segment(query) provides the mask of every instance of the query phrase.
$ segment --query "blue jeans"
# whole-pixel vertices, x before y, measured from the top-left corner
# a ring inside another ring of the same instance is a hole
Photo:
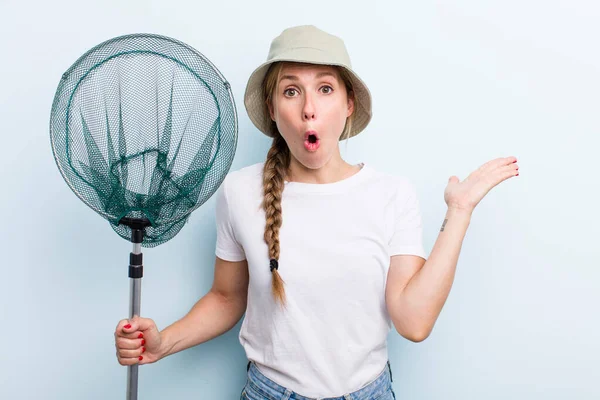
[[[356,391],[344,395],[340,397],[330,398],[309,398],[296,393],[276,383],[265,376],[261,373],[253,362],[249,362],[247,368],[248,376],[246,384],[243,389],[241,395],[240,400],[396,400],[395,394],[392,388],[391,382],[393,382],[389,360],[383,371],[371,382],[364,387]]]

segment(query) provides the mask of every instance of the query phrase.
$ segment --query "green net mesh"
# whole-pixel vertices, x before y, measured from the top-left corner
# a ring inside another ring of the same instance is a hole
[[[140,34],[118,37],[98,45],[79,58],[63,75],[55,95],[50,118],[50,134],[53,153],[62,176],[81,200],[109,221],[113,229],[123,238],[131,240],[131,230],[121,218],[146,218],[150,224],[145,230],[142,246],[152,247],[168,241],[180,231],[192,211],[209,199],[219,187],[231,166],[237,143],[237,115],[230,86],[211,62],[191,47],[174,39],[150,34]]]

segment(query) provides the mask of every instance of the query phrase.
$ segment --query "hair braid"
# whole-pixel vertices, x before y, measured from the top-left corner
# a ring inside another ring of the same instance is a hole
[[[266,222],[264,235],[264,239],[268,246],[269,257],[270,261],[272,276],[272,292],[274,297],[281,305],[285,305],[286,301],[284,282],[278,272],[278,263],[280,252],[279,231],[282,224],[282,210],[281,203],[284,186],[284,182],[290,162],[290,154],[288,146],[282,137],[279,134],[273,141],[268,153],[264,166],[263,175],[263,201],[262,205],[265,212]]]

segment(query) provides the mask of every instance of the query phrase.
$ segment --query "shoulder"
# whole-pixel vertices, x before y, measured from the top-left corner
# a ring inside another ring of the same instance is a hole
[[[262,174],[263,170],[264,162],[258,163],[246,166],[234,171],[230,171],[225,178],[225,182],[228,188],[228,190],[238,188],[245,185],[251,185],[257,182],[262,182]]]
[[[399,172],[391,172],[379,170],[369,165],[368,164],[369,172],[369,178],[370,182],[375,184],[380,187],[385,188],[395,194],[403,195],[404,194],[411,194],[416,192],[416,186],[413,180],[406,174]]]
[[[253,164],[228,173],[223,183],[228,193],[241,193],[253,189],[262,185],[262,177],[264,162]]]

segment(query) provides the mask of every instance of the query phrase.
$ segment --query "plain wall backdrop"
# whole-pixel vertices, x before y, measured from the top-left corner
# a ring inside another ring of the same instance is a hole
[[[215,64],[232,85],[239,116],[239,140],[232,171],[263,160],[271,142],[250,123],[243,105],[244,86],[252,70],[266,59],[270,41],[289,25],[313,24],[344,39],[355,69],[372,90],[374,117],[366,131],[342,145],[343,155],[350,163],[365,162],[378,169],[410,177],[417,185],[423,216],[425,249],[431,251],[445,214],[443,191],[451,174],[462,179],[489,159],[514,155],[519,159],[520,175],[496,186],[477,207],[463,244],[453,288],[429,339],[414,344],[392,331],[389,336],[389,352],[397,398],[415,400],[600,399],[599,291],[600,239],[598,156],[600,73],[600,4],[593,0],[449,1],[216,1],[1,1],[0,6],[1,209],[2,213],[0,280],[0,399],[124,399],[127,369],[116,362],[113,333],[118,320],[127,317],[129,300],[128,255],[132,247],[71,192],[58,171],[51,152],[48,124],[53,97],[61,76],[78,57],[97,44],[122,34],[146,32],[174,37],[196,48]],[[183,316],[212,285],[215,240],[214,196],[195,212],[180,233],[170,242],[144,252],[145,273],[142,290],[142,316],[153,318],[161,329]],[[231,331],[211,341],[140,369],[139,399],[237,399],[246,380],[246,356],[237,339],[241,321]]]

